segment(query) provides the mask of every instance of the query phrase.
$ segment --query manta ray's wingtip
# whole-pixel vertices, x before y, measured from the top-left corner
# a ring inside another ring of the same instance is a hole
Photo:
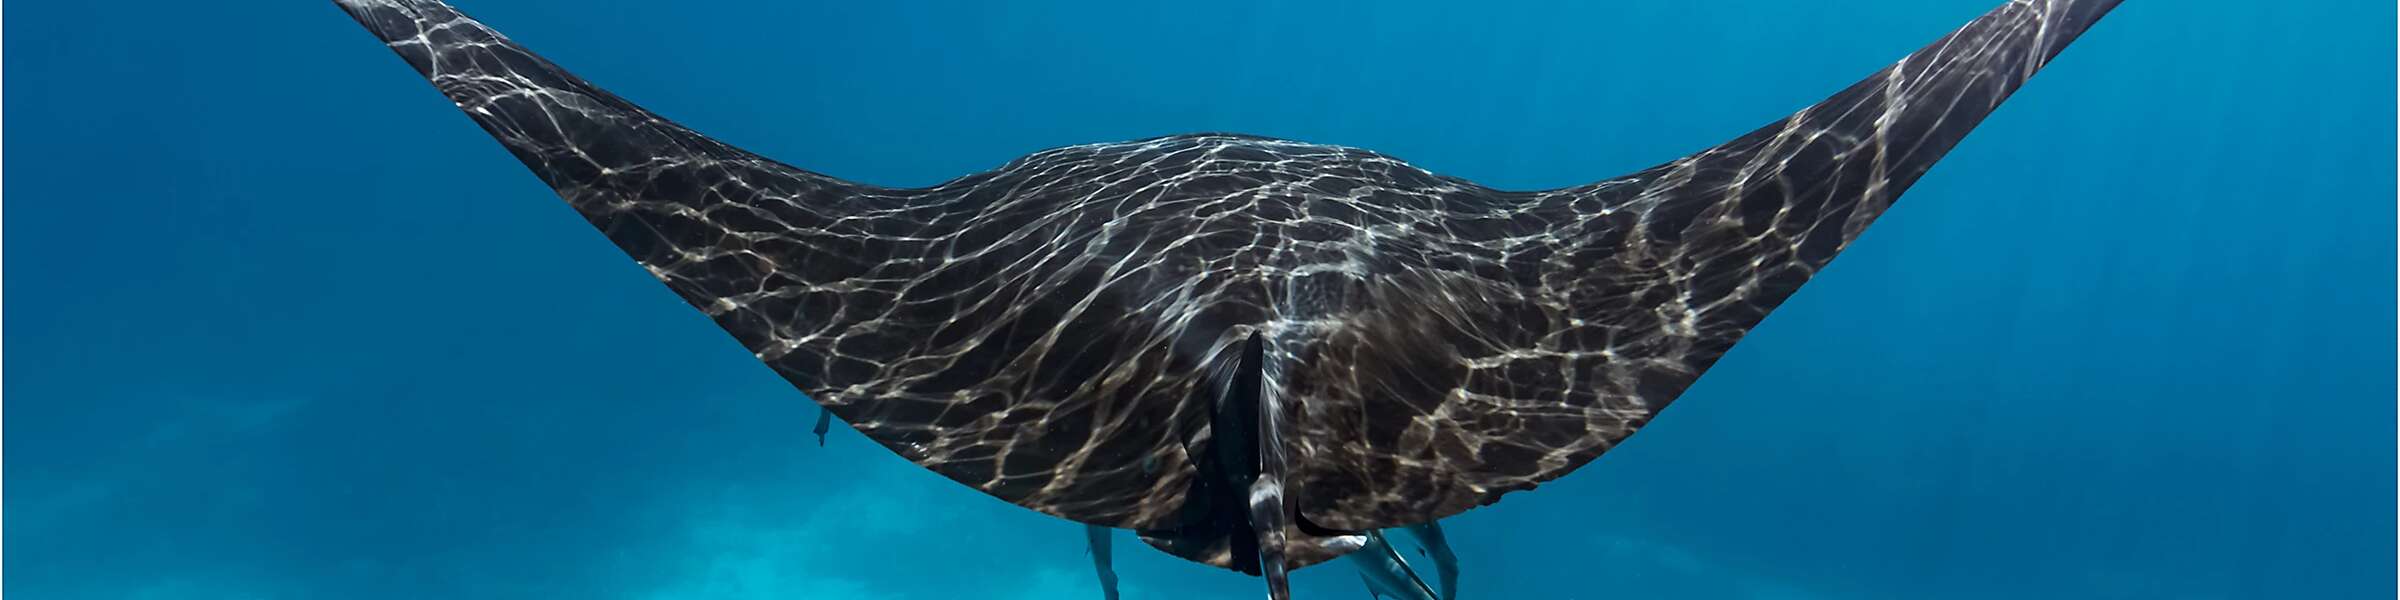
[[[379,11],[388,10],[405,15],[414,13],[421,5],[430,4],[441,6],[447,6],[437,1],[423,0],[332,0],[336,6],[373,29],[375,24],[368,21]]]
[[[334,4],[346,11],[355,12],[389,8],[395,10],[410,11],[429,7],[448,8],[447,4],[439,0],[333,0]]]
[[[428,15],[464,16],[446,4],[435,0],[333,0],[333,4],[387,45],[422,33],[421,23],[445,19],[428,19]]]

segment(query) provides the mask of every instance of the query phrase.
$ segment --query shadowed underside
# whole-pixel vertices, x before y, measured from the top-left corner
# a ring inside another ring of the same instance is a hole
[[[1052,149],[930,188],[894,189],[847,182],[780,164],[688,131],[580,79],[437,1],[344,0],[340,3],[632,257],[800,389],[868,436],[916,463],[1010,502],[1080,522],[1195,539],[1194,559],[1257,573],[1237,551],[1217,560],[1214,547],[1252,545],[1269,575],[1339,554],[1304,550],[1358,531],[1431,522],[1563,475],[1619,443],[1653,416],[1847,244],[2006,96],[2117,2],[2113,0],[2023,0],[2011,2],[1825,101],[1730,142],[1630,175],[1567,189],[1511,193],[1428,172],[1372,151],[1228,134],[1200,134]],[[1257,529],[1253,539],[1199,527],[1212,519]]]

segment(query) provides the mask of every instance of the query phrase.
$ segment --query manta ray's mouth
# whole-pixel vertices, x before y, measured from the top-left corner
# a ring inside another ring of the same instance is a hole
[[[1202,541],[1183,556],[1263,574],[1280,597],[1284,571],[1356,546],[1313,545],[1348,533],[1431,522],[1567,474],[1633,434],[1842,249],[2010,93],[2116,4],[2116,0],[2014,0],[1820,103],[1706,151],[1591,185],[1532,192],[1501,192],[1362,150],[1221,133],[1058,148],[930,188],[900,189],[856,184],[775,162],[688,130],[585,81],[437,0],[341,0],[337,2],[556,190],[586,220],[794,385],[875,440],[931,470],[1021,506],[1085,523]],[[1219,358],[1243,351],[1228,380]]]

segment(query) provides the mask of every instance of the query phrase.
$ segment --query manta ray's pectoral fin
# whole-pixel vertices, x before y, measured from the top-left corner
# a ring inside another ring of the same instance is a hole
[[[724,292],[731,282],[702,277],[716,273],[706,256],[684,256],[722,245],[748,230],[730,218],[733,211],[753,212],[753,218],[771,221],[809,211],[828,211],[856,205],[874,189],[794,168],[733,147],[683,127],[589,83],[443,3],[429,0],[337,0],[337,4],[374,34],[635,259],[656,271],[680,266],[660,275],[681,292]]]
[[[335,0],[337,4],[507,149],[619,248],[793,385],[860,434],[925,468],[1009,502],[1079,522],[1132,529],[1157,528],[1171,520],[1192,470],[1175,439],[1176,425],[1206,418],[1201,407],[1156,400],[1191,389],[1193,358],[1158,343],[1165,331],[1154,314],[1133,308],[1145,286],[1172,284],[1170,274],[1113,279],[1080,241],[1090,239],[1085,213],[1011,190],[1046,188],[1044,170],[980,174],[927,188],[897,189],[852,183],[778,163],[689,130],[584,80],[439,0]],[[1127,238],[1109,253],[1155,252],[1150,240]],[[1054,176],[1082,184],[1087,174]]]
[[[825,357],[794,354],[797,338],[839,331],[866,315],[857,306],[887,307],[891,300],[863,282],[904,276],[905,265],[883,260],[906,247],[855,216],[891,204],[883,189],[846,182],[772,161],[694,132],[589,83],[442,2],[431,0],[336,0],[336,4],[388,46],[625,253],[820,403],[834,404],[820,383],[842,365]],[[854,343],[855,359],[879,359],[882,348]],[[856,412],[843,414],[855,426],[862,422]]]
[[[1461,244],[1417,263],[1454,265],[1442,270],[1402,263],[1359,285],[1366,307],[1295,366],[1311,394],[1297,422],[1300,456],[1291,484],[1298,512],[1327,527],[1378,529],[1439,520],[1563,476],[1619,444],[1670,404],[1747,333],[1844,249],[1903,192],[2040,68],[2117,4],[2118,0],[2012,0],[1829,98],[1731,141],[1639,172],[1587,185],[1498,198],[1511,222],[1490,225],[1492,240],[1538,239],[1473,257],[1478,248]]]

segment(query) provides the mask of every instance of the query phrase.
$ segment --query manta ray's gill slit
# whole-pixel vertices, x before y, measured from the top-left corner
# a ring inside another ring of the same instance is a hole
[[[622,249],[794,385],[872,439],[933,470],[1010,502],[1087,524],[1141,530],[1146,541],[1184,557],[1272,576],[1356,548],[1320,534],[1431,522],[1564,475],[1629,437],[1845,247],[2032,73],[2118,3],[2114,0],[2017,0],[1817,104],[1724,144],[1630,175],[1555,191],[1505,192],[1430,173],[1371,151],[1227,134],[1173,136],[1047,150],[926,189],[885,188],[836,180],[749,154],[688,130],[595,87],[437,0],[342,0],[338,2]],[[1217,429],[1223,360],[1253,338],[1261,349],[1255,424],[1240,432]]]

